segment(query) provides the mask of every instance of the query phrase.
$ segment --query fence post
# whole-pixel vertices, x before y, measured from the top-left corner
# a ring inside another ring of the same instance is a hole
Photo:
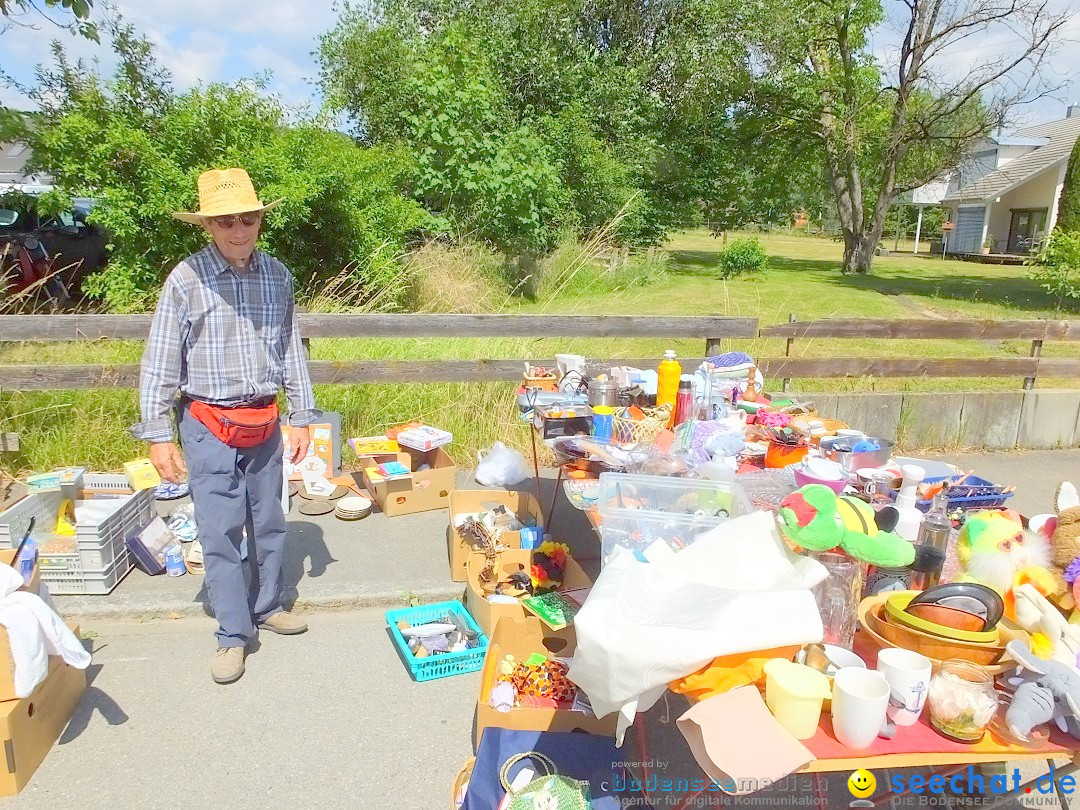
[[[793,337],[789,337],[786,342],[785,357],[790,357],[794,339]],[[785,377],[782,382],[782,391],[786,393],[789,390],[791,378]],[[794,323],[796,320],[796,315],[792,312],[789,316],[789,323]]]
[[[1036,358],[1041,357],[1041,351],[1043,344],[1043,339],[1033,339],[1029,357]],[[1032,390],[1036,380],[1035,376],[1024,378],[1023,389],[1026,390]]]

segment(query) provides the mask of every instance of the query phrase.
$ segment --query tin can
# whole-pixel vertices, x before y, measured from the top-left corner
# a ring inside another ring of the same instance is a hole
[[[187,573],[182,551],[179,545],[171,545],[165,551],[165,566],[167,575],[172,576],[181,576]]]
[[[913,571],[911,567],[890,568],[875,566],[871,566],[865,582],[864,593],[864,598],[889,591],[901,591],[910,589],[910,582]]]

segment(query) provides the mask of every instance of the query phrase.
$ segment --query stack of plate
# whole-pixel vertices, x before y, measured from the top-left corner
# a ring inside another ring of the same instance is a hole
[[[343,520],[359,520],[365,518],[370,514],[372,505],[369,499],[358,496],[347,496],[336,501],[336,507],[334,512],[336,517]]]

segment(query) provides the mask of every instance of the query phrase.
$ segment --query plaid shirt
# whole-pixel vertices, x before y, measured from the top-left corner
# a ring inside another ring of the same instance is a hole
[[[279,261],[256,250],[246,271],[239,272],[232,268],[213,244],[178,264],[164,284],[142,361],[140,387],[141,422],[132,427],[134,437],[153,442],[173,440],[171,419],[178,390],[184,397],[224,406],[239,405],[275,397],[283,385],[286,392],[292,425],[304,426],[318,419],[305,355],[294,317],[294,296],[290,271]]]

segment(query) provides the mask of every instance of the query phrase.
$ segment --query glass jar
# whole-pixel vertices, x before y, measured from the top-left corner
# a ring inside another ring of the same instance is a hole
[[[853,644],[863,577],[862,563],[844,553],[829,551],[810,555],[822,563],[828,571],[827,578],[814,587],[813,591],[823,624],[823,642],[850,650]]]
[[[982,738],[998,707],[998,701],[992,674],[985,667],[959,659],[951,659],[942,663],[940,670],[931,680],[928,691],[929,712],[932,724],[944,736],[963,742],[976,742]]]

